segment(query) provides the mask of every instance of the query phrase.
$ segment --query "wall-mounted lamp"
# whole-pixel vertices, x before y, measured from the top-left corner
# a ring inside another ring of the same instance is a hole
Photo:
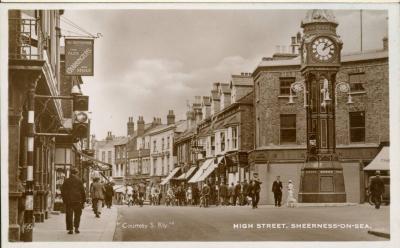
[[[338,91],[343,93],[347,93],[348,95],[348,99],[347,104],[353,104],[352,97],[350,93],[351,93],[351,91],[350,84],[346,82],[340,82],[336,84],[335,99],[336,99],[337,99],[337,95]],[[336,106],[338,101],[336,100],[336,104]]]
[[[307,97],[306,95],[307,93],[305,85],[305,80],[303,79],[304,80],[297,81],[291,84],[289,90],[290,88],[289,100],[288,104],[294,104],[294,101],[292,92],[297,93],[301,91],[303,91],[304,97],[303,95],[304,105],[305,108],[308,107],[307,102]]]

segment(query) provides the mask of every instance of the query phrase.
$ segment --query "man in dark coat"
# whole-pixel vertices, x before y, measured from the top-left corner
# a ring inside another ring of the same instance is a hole
[[[82,213],[86,199],[85,191],[84,188],[83,183],[77,175],[79,171],[73,167],[70,171],[70,177],[65,180],[61,188],[61,192],[63,201],[65,205],[66,211],[66,227],[68,231],[68,234],[73,234],[73,226],[75,229],[75,233],[79,233],[80,218]]]
[[[255,176],[252,182],[252,191],[253,195],[252,200],[253,209],[258,208],[258,204],[260,197],[260,193],[261,189],[260,185],[261,183],[258,178],[258,177]]]
[[[107,208],[111,208],[112,204],[112,199],[114,195],[114,190],[112,185],[111,182],[108,182],[105,186],[105,201]]]
[[[245,178],[243,185],[243,205],[248,205],[248,201],[247,200],[249,185],[246,179]]]
[[[228,194],[229,204],[232,205],[233,205],[234,191],[234,185],[232,182],[231,184],[228,188]]]
[[[240,194],[241,186],[238,180],[234,188],[234,191],[233,204],[235,207],[238,197],[239,199]],[[240,203],[239,204],[240,206]]]
[[[274,194],[275,206],[281,207],[282,193],[282,188],[283,190],[282,182],[280,180],[280,176],[277,176],[277,178],[273,183],[272,187],[272,191]]]
[[[222,204],[223,206],[228,204],[228,188],[226,184],[222,182],[219,188],[219,194],[221,206]]]
[[[207,183],[206,181],[202,189],[203,205],[204,207],[208,207],[209,203],[210,195],[210,188]]]
[[[380,208],[382,194],[383,194],[385,189],[384,186],[383,180],[380,177],[380,171],[376,171],[376,176],[373,178],[372,178],[369,189],[372,195],[373,202],[375,203],[375,208],[378,209]]]
[[[144,182],[144,180],[142,180],[139,184],[138,186],[139,200],[140,207],[143,207],[144,200],[145,198],[146,190],[146,186]]]
[[[105,191],[104,184],[100,182],[100,178],[99,177],[95,177],[93,180],[92,186],[91,189],[91,197],[95,208],[94,209],[95,216],[100,219],[100,215],[102,211],[102,207],[104,199],[104,195]]]

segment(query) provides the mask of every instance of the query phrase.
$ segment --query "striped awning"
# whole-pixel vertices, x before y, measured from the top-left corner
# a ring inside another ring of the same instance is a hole
[[[178,168],[174,168],[172,171],[166,178],[162,179],[160,185],[164,185],[168,183],[171,179],[172,178],[173,178],[180,169],[180,167],[176,167]]]
[[[193,174],[196,169],[196,167],[192,167],[185,173],[184,173],[178,177],[174,179],[181,180],[186,180],[190,178]]]
[[[190,183],[194,183],[198,182],[198,179],[208,167],[212,164],[213,164],[213,162],[214,158],[210,158],[210,159],[205,160],[202,165],[201,165],[199,169],[188,182]]]
[[[363,169],[368,171],[386,170],[390,170],[390,152],[389,154],[390,148],[386,146],[382,148],[382,149],[378,154],[378,155]]]

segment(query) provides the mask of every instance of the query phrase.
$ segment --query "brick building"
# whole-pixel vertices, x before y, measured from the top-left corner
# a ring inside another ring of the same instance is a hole
[[[132,137],[127,144],[127,154],[128,164],[125,179],[126,183],[136,183],[144,179],[146,182],[150,182],[150,174],[151,170],[150,163],[150,137],[149,133],[155,128],[161,125],[161,118],[154,118],[152,123],[145,123],[143,116],[139,116],[137,122],[137,127]]]
[[[80,86],[83,82],[81,76],[65,76],[64,71],[64,60],[63,49],[60,45],[62,37],[60,26],[60,18],[63,14],[64,10],[9,10],[8,15],[8,33],[9,37],[8,48],[8,89],[8,111],[9,159],[8,164],[9,188],[9,222],[8,235],[9,241],[32,241],[33,224],[37,222],[44,222],[49,216],[50,211],[57,210],[57,203],[61,201],[60,188],[64,180],[68,177],[70,168],[74,167],[79,170],[83,180],[87,179],[87,172],[82,166],[81,153],[82,147],[77,144],[75,139],[70,135],[72,130],[72,99],[59,100],[58,97],[71,97],[71,91],[74,85],[80,91]]]
[[[366,51],[350,54],[342,54],[342,63],[336,78],[337,85],[341,82],[346,82],[350,84],[350,94],[341,93],[336,89],[337,94],[335,107],[336,115],[336,149],[343,171],[347,202],[363,203],[365,182],[363,168],[377,155],[381,144],[389,142],[389,110],[388,57],[387,44],[384,44],[384,49],[375,51]],[[306,110],[304,106],[303,93],[297,93],[294,98],[294,104],[288,104],[291,84],[302,79],[300,71],[300,56],[292,59],[288,56],[274,56],[273,59],[264,58],[253,73],[254,82],[255,134],[255,150],[251,153],[249,158],[252,169],[258,173],[262,182],[261,204],[273,204],[273,195],[271,191],[272,183],[278,174],[285,185],[290,178],[294,182],[296,193],[299,189],[300,173],[305,161],[306,149]],[[287,199],[285,191],[282,199]]]
[[[188,182],[200,184],[207,180],[213,184],[223,181],[230,184],[243,181],[250,178],[250,168],[247,162],[247,153],[254,148],[253,86],[253,81],[250,73],[243,73],[240,75],[233,75],[229,84],[214,83],[209,98],[203,98],[201,106],[204,118],[197,125],[195,145],[200,148],[201,152],[198,163],[199,169]],[[207,100],[210,99],[211,103],[209,105]]]

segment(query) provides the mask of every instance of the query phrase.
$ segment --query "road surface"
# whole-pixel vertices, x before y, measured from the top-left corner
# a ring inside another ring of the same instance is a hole
[[[141,208],[137,206],[118,206],[118,215],[114,237],[114,241],[366,241],[370,240],[381,241],[386,241],[386,239],[368,234],[366,228],[380,228],[389,226],[389,207],[385,206],[378,210],[366,204],[364,205],[336,207],[320,207],[276,208],[269,206],[262,206],[254,210],[248,207],[212,207],[208,208],[188,207],[146,206]],[[341,224],[351,224],[351,228],[340,226]],[[312,226],[312,224],[325,224],[325,226]],[[333,224],[338,224],[334,228]]]

